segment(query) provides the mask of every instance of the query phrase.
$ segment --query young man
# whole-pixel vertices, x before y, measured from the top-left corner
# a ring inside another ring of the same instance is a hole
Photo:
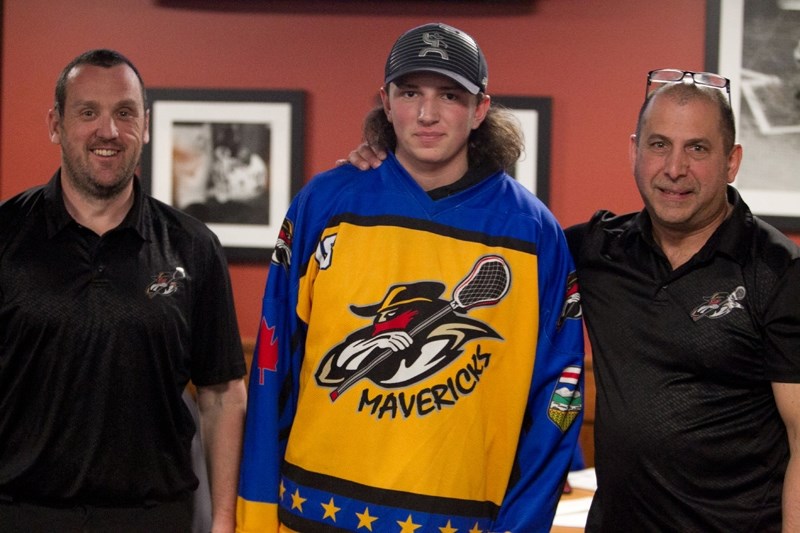
[[[743,151],[735,142],[735,124],[729,101],[729,80],[715,74],[666,69],[648,73],[648,92],[630,146],[631,165],[646,208],[642,212],[618,216],[601,210],[588,222],[566,230],[582,287],[582,303],[593,351],[597,383],[596,460],[598,488],[586,531],[793,531],[800,528],[800,468],[797,463],[800,452],[800,310],[800,251],[794,243],[753,215],[731,184],[736,177]],[[380,157],[364,144],[350,155],[350,160],[363,168],[380,165]]]
[[[406,31],[395,43],[387,60],[380,107],[367,118],[365,137],[385,140],[391,151],[382,168],[364,173],[349,165],[316,176],[293,201],[282,229],[267,282],[258,345],[251,380],[238,513],[240,531],[548,531],[577,439],[581,407],[582,330],[572,264],[562,232],[547,208],[502,170],[519,158],[522,137],[508,114],[489,106],[486,60],[473,38],[445,24],[428,24]]]
[[[143,194],[134,172],[149,134],[144,85],[131,61],[111,50],[92,50],[74,59],[60,74],[48,120],[50,140],[61,147],[62,165],[50,181],[0,204],[0,468],[0,528],[4,531],[47,532],[51,531],[186,532],[192,527],[192,492],[198,483],[191,464],[190,446],[196,427],[181,396],[190,378],[196,385],[212,483],[214,531],[232,531],[245,400],[244,363],[225,260],[219,242],[203,224]]]

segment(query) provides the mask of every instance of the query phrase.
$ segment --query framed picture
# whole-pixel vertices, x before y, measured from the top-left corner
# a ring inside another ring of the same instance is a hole
[[[549,184],[551,141],[551,121],[552,99],[548,97],[539,97],[492,95],[492,102],[499,104],[509,109],[520,121],[524,137],[524,152],[514,168],[508,170],[510,174],[532,192],[543,202],[547,205],[549,198]]]
[[[182,210],[205,222],[218,237],[230,261],[265,261],[269,259],[290,201],[303,185],[303,134],[304,94],[299,91],[178,89],[147,89],[151,111],[150,122],[150,143],[145,146],[142,159],[143,184],[154,197]]]
[[[754,213],[784,231],[800,231],[800,181],[797,177],[797,170],[800,166],[800,0],[707,0],[707,24],[706,69],[724,75],[731,80],[732,103],[737,121],[738,141],[743,147],[743,159],[735,184]]]

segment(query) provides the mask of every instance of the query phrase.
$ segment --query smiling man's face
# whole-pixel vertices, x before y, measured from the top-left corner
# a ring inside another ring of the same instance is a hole
[[[639,137],[631,137],[630,157],[637,185],[657,233],[662,230],[687,234],[718,226],[727,214],[726,186],[734,181],[741,157],[741,148],[737,145],[730,152],[726,149],[721,126],[720,109],[709,100],[698,98],[675,98],[668,94],[658,94],[644,113]]]
[[[107,68],[83,64],[73,69],[68,78],[64,109],[51,111],[48,116],[51,141],[62,146],[62,179],[68,180],[70,185],[82,195],[89,198],[106,199],[115,197],[130,186],[144,146],[149,141],[148,124],[149,117],[145,109],[141,85],[136,75],[130,67],[124,64]]]

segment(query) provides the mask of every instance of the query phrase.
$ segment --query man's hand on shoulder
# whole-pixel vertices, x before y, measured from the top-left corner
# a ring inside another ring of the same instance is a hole
[[[347,159],[340,159],[336,161],[336,166],[340,166],[349,162],[361,170],[365,170],[378,168],[386,157],[386,152],[382,150],[373,148],[368,143],[362,143],[355,150],[351,151]]]

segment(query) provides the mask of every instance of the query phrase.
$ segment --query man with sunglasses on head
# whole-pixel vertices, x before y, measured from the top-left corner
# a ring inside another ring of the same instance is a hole
[[[796,531],[800,524],[800,338],[800,249],[785,236],[753,215],[733,186],[742,156],[742,147],[735,143],[735,125],[729,97],[729,80],[715,74],[666,69],[648,73],[648,90],[629,149],[633,173],[645,206],[643,212],[621,215],[599,210],[589,222],[566,230],[577,266],[585,318],[592,346],[597,390],[595,453],[598,488],[590,513],[586,531]],[[349,158],[360,165],[376,164],[375,157],[363,146]]]
[[[635,179],[646,208],[640,213],[617,216],[602,210],[588,223],[568,231],[582,289],[583,303],[597,374],[596,462],[598,489],[588,525],[594,531],[780,531],[800,528],[799,440],[800,410],[800,249],[780,232],[753,216],[732,184],[742,159],[742,147],[735,143],[735,123],[730,106],[728,81],[714,74],[653,71],[648,78],[649,93],[641,109],[635,134],[630,137],[630,157]],[[608,317],[607,309],[615,309],[613,320]]]

